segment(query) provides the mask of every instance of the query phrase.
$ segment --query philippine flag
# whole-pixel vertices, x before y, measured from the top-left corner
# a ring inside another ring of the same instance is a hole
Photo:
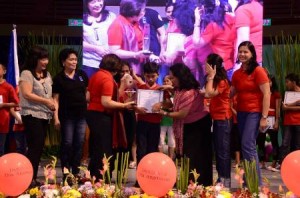
[[[19,66],[18,61],[17,44],[17,40],[16,25],[13,25],[13,29],[11,35],[11,39],[9,53],[7,69],[6,81],[12,85],[13,85],[16,90],[18,89],[19,75]]]

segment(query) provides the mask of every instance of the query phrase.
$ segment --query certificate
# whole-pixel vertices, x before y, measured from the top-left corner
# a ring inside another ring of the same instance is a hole
[[[297,102],[295,101],[300,101],[300,92],[290,91],[286,91],[285,94],[284,103],[287,104]],[[299,105],[300,105],[300,104],[296,104]]]
[[[179,51],[184,52],[184,44],[186,36],[184,34],[178,33],[168,33],[167,36],[167,44],[166,51],[172,53]]]
[[[274,129],[275,120],[275,116],[268,116],[267,119],[267,125],[271,127],[268,129]]]
[[[138,89],[137,92],[137,106],[139,107],[143,107],[147,109],[146,113],[152,113],[152,106],[155,104],[163,101],[163,91],[159,90],[150,90]]]

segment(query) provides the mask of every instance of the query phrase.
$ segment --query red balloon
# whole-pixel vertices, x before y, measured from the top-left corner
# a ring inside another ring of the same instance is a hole
[[[0,192],[4,193],[7,196],[16,196],[22,194],[29,186],[32,180],[33,174],[33,168],[31,162],[23,155],[16,153],[11,153],[9,154],[3,155],[0,159]]]
[[[166,195],[173,187],[176,181],[176,177],[177,173],[176,167],[172,159],[163,153],[155,152],[156,153],[151,153],[142,158],[138,165],[136,174],[138,182],[141,188],[146,194],[158,197],[162,197]]]
[[[300,182],[300,150],[296,150],[298,151],[295,151],[286,156],[283,161],[281,167],[281,175],[284,183],[288,189],[298,196],[300,196],[300,190],[299,186]]]

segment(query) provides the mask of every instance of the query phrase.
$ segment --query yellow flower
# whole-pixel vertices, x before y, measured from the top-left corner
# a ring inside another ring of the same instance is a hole
[[[147,198],[150,197],[146,194],[142,194],[142,198]]]
[[[5,198],[4,194],[1,192],[0,193],[0,198]]]
[[[38,187],[34,187],[36,188],[31,188],[29,192],[29,193],[31,196],[36,195],[38,195],[39,191]]]
[[[129,196],[129,198],[140,198],[140,196],[138,195],[133,195]]]
[[[175,195],[173,191],[171,189],[168,193],[168,196],[173,197]]]
[[[96,190],[96,194],[101,195],[103,195],[105,193],[105,189],[103,188],[99,188]]]
[[[232,194],[226,191],[222,191],[219,193],[225,197],[223,198],[231,198],[232,196]]]
[[[286,193],[286,198],[289,198],[294,196],[293,192],[289,191]]]
[[[81,193],[78,191],[74,189],[71,189],[67,191],[66,194],[65,194],[61,197],[66,198],[81,198]]]

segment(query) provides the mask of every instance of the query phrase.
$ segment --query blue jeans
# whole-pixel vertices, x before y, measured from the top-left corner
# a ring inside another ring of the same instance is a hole
[[[281,164],[284,159],[290,152],[290,151],[299,150],[300,150],[300,125],[286,125],[288,126],[284,126],[284,130],[283,135],[282,144],[280,148],[279,163]]]
[[[85,118],[68,118],[66,119],[61,119],[61,152],[61,159],[62,169],[65,167],[69,169],[69,171],[71,167],[73,175],[74,174],[78,174],[79,173],[79,169],[82,153],[82,149],[85,135],[86,123],[86,122]]]
[[[0,158],[3,154],[4,156],[5,145],[7,134],[8,133],[0,133]]]
[[[90,77],[100,69],[98,68],[96,68],[83,65],[81,69],[87,74],[88,78],[92,78]]]
[[[238,112],[237,115],[238,124],[241,141],[241,148],[242,154],[244,159],[248,161],[255,160],[256,162],[256,167],[259,180],[259,185],[262,185],[261,174],[261,172],[259,166],[259,162],[258,155],[256,147],[256,141],[259,131],[259,124],[261,117],[261,113],[259,112]]]
[[[216,167],[218,174],[219,182],[223,183],[225,187],[230,188],[231,182],[230,183],[231,173],[231,165],[230,144],[231,133],[232,123],[232,119],[228,119],[224,120],[214,120],[213,123],[213,136],[214,144],[216,159]]]
[[[158,152],[158,147],[160,139],[160,123],[151,123],[143,121],[138,121],[137,124],[136,138],[137,148],[137,162],[139,163],[142,158],[146,155],[153,152]]]

